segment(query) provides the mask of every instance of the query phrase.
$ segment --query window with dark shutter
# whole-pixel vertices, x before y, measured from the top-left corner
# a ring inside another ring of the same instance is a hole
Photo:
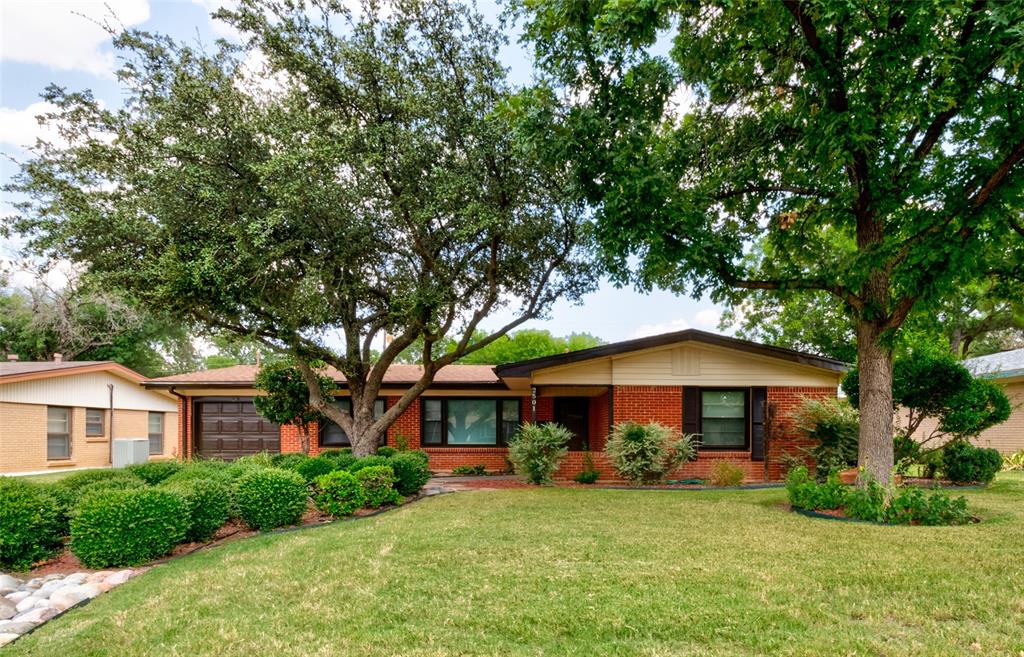
[[[751,459],[755,461],[764,461],[766,449],[765,438],[766,410],[766,387],[756,387],[751,389]]]

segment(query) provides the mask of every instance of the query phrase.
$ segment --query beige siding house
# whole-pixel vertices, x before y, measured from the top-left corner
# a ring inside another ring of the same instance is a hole
[[[1011,403],[1011,415],[1007,421],[982,433],[974,442],[981,446],[994,448],[1004,454],[1010,454],[1024,449],[1024,348],[965,360],[964,364],[974,375],[992,379],[1002,386]]]
[[[104,467],[110,465],[111,438],[149,438],[151,459],[170,458],[176,456],[177,406],[174,396],[162,391],[145,390],[140,384],[144,377],[118,363],[93,361],[61,362],[25,362],[10,360],[0,364],[0,473],[47,472],[65,469]]]

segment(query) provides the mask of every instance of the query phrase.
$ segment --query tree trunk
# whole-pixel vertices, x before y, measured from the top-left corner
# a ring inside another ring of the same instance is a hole
[[[889,484],[894,463],[892,385],[893,358],[891,350],[879,344],[881,330],[874,322],[859,320],[857,326],[860,414],[858,463],[870,477],[885,485]]]
[[[362,404],[353,399],[352,404],[353,408],[352,431],[348,433],[353,455],[357,457],[362,457],[375,454],[378,446],[380,435],[372,430],[375,421],[373,415],[372,404],[367,408],[362,408]]]
[[[310,449],[310,431],[308,425],[304,425],[301,427],[300,442],[300,446],[303,454],[308,456]]]

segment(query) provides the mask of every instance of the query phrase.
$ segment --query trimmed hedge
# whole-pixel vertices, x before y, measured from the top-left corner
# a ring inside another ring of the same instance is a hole
[[[107,482],[108,489],[133,487],[136,483],[141,485],[145,483],[133,474],[123,469],[103,469],[99,470],[87,470],[73,473],[51,484],[46,485],[45,489],[56,501],[59,507],[59,519],[62,534],[69,534],[71,514],[83,495],[100,487],[92,485],[102,482]]]
[[[284,469],[295,470],[303,462],[309,460],[310,456],[300,453],[286,453],[274,455],[271,459],[272,464],[276,467]]]
[[[82,500],[71,523],[71,551],[89,568],[136,565],[167,554],[175,545],[183,540],[189,528],[188,506],[180,494],[161,489],[145,488],[133,490],[109,490],[95,493]]]
[[[381,456],[385,458],[390,458],[397,454],[398,450],[393,447],[387,445],[378,447],[376,451],[376,455]]]
[[[0,477],[0,568],[11,570],[27,570],[37,561],[49,556],[61,546],[60,513],[58,502],[38,487],[24,481],[8,477]]]
[[[295,470],[299,474],[308,482],[313,482],[319,477],[339,469],[337,462],[333,459],[323,458],[319,457],[307,459],[298,464]]]
[[[129,465],[125,469],[150,485],[156,485],[162,482],[182,469],[182,464],[175,460],[161,460],[159,461],[153,461],[142,464]]]
[[[229,487],[223,482],[208,478],[196,478],[164,483],[163,488],[181,495],[188,507],[189,525],[186,539],[190,541],[202,542],[210,539],[213,535],[229,519],[229,512],[232,501]]]
[[[362,485],[351,472],[344,471],[334,471],[320,477],[316,480],[318,491],[314,496],[314,503],[319,510],[336,517],[347,516],[362,508],[366,502],[366,494]]]
[[[347,467],[348,471],[355,473],[365,468],[372,467],[385,466],[390,462],[387,458],[375,455],[370,455],[356,459],[352,464]]]
[[[111,490],[134,490],[148,487],[143,481],[135,479],[121,478],[105,480],[97,481],[80,488],[77,493],[76,507],[82,500],[91,495],[100,492]],[[74,508],[72,508],[72,515],[74,512]]]
[[[366,506],[374,508],[390,504],[395,504],[401,501],[401,496],[394,487],[396,482],[395,473],[389,465],[375,465],[362,468],[353,474],[363,488],[366,495]]]
[[[282,526],[297,524],[306,508],[307,490],[305,482],[299,474],[291,471],[274,468],[254,468],[242,475],[236,485],[236,500],[240,516],[250,527],[262,531]]]
[[[399,494],[406,496],[414,495],[420,491],[430,478],[430,473],[426,464],[419,456],[406,452],[398,452],[388,460],[388,464],[393,470],[396,480],[395,487]]]
[[[350,451],[334,450],[328,450],[320,453],[319,458],[328,460],[334,464],[334,470],[347,470],[357,459]]]

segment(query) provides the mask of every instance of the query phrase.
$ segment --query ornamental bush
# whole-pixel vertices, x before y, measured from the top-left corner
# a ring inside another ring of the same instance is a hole
[[[958,484],[964,484],[975,483],[986,484],[990,482],[1002,467],[1002,458],[997,450],[989,448],[979,448],[963,440],[955,440],[942,447],[942,470],[946,478]]]
[[[825,483],[819,483],[811,479],[805,466],[801,465],[791,469],[787,475],[786,482],[786,487],[791,507],[809,510],[834,510],[844,506],[850,489],[839,482],[838,473],[832,472]]]
[[[129,465],[126,470],[144,481],[150,485],[157,485],[182,469],[182,464],[175,460],[162,460],[158,461],[152,461],[142,464]]]
[[[228,511],[229,518],[238,518],[239,514],[236,497],[236,479],[228,469],[227,465],[222,462],[218,465],[210,466],[211,461],[194,461],[185,464],[182,470],[165,480],[164,485],[168,485],[199,480],[211,480],[222,484],[227,491]]]
[[[941,490],[936,489],[926,494],[923,489],[913,486],[898,488],[891,500],[885,514],[886,521],[899,524],[940,525],[959,525],[971,522],[972,518],[967,509],[967,500],[962,496],[953,498]]]
[[[186,539],[190,541],[203,542],[209,540],[213,535],[228,519],[232,501],[229,487],[225,482],[207,478],[194,478],[167,482],[161,487],[181,495],[187,506],[189,523]]]
[[[608,440],[607,449],[612,465],[618,474],[635,485],[662,482],[673,469],[696,456],[696,450],[693,436],[685,435],[681,436],[674,430],[658,423],[642,424],[631,422],[623,422],[615,426]]]
[[[430,472],[423,460],[412,452],[399,452],[388,459],[388,464],[392,469],[396,479],[395,487],[401,496],[410,496],[418,493],[430,478]]]
[[[329,473],[335,470],[339,469],[337,462],[333,459],[318,457],[312,458],[308,458],[300,463],[293,469],[297,472],[308,482],[312,482],[321,476]]]
[[[77,496],[76,507],[85,498],[95,493],[111,490],[132,490],[148,487],[142,480],[125,478],[115,478],[106,480],[97,481],[82,487],[78,492]],[[73,515],[74,509],[71,510]]]
[[[335,470],[347,470],[355,463],[357,459],[350,451],[342,450],[329,450],[321,452],[318,458],[326,459],[332,462]]]
[[[843,470],[857,465],[859,439],[859,412],[846,401],[830,399],[823,400],[813,399],[806,399],[799,406],[793,416],[797,429],[816,444],[806,451],[814,458],[818,480],[825,481],[829,472]]]
[[[384,457],[389,458],[395,455],[399,451],[393,447],[387,446],[379,446],[376,451],[376,455]]]
[[[486,464],[477,464],[475,465],[460,465],[453,467],[451,471],[452,475],[465,476],[483,476],[487,475]]]
[[[384,457],[375,455],[370,455],[356,459],[347,467],[348,471],[355,473],[364,468],[373,467],[384,466],[388,464],[388,459]]]
[[[744,471],[737,465],[723,461],[718,461],[712,466],[708,482],[710,486],[727,487],[734,487],[742,484],[745,476]]]
[[[0,477],[0,569],[13,570],[27,570],[38,560],[48,557],[61,546],[60,508],[56,500],[39,487],[21,480],[9,477]]]
[[[305,481],[298,473],[277,468],[252,468],[238,479],[235,494],[240,516],[250,527],[262,531],[298,523],[305,510],[308,496]]]
[[[308,455],[296,452],[294,453],[289,453],[277,454],[272,457],[271,461],[274,466],[284,469],[292,470],[296,470],[299,465],[310,458]]]
[[[99,488],[92,486],[100,482],[108,482],[108,488],[124,488],[136,485],[144,485],[144,482],[133,474],[123,469],[100,469],[98,470],[87,470],[73,473],[45,487],[47,491],[56,501],[59,507],[59,522],[62,527],[62,533],[68,533],[70,526],[70,519],[72,512],[84,493]]]
[[[394,472],[389,465],[377,465],[365,467],[355,472],[354,476],[363,487],[366,498],[366,506],[374,508],[390,504],[395,504],[401,501],[401,496],[395,488],[396,480]]]
[[[561,461],[567,453],[566,445],[573,436],[572,432],[563,426],[555,423],[524,423],[518,430],[509,443],[508,458],[517,474],[524,476],[528,483],[539,485],[550,485]]]
[[[319,510],[330,515],[338,517],[351,515],[366,504],[366,493],[361,483],[352,473],[345,471],[334,471],[319,477],[316,481],[317,492],[313,495],[314,503]]]
[[[94,493],[83,499],[77,508],[71,524],[71,551],[89,568],[136,565],[167,554],[178,543],[184,539],[189,528],[188,506],[180,494],[152,487],[132,490],[110,490]]]

